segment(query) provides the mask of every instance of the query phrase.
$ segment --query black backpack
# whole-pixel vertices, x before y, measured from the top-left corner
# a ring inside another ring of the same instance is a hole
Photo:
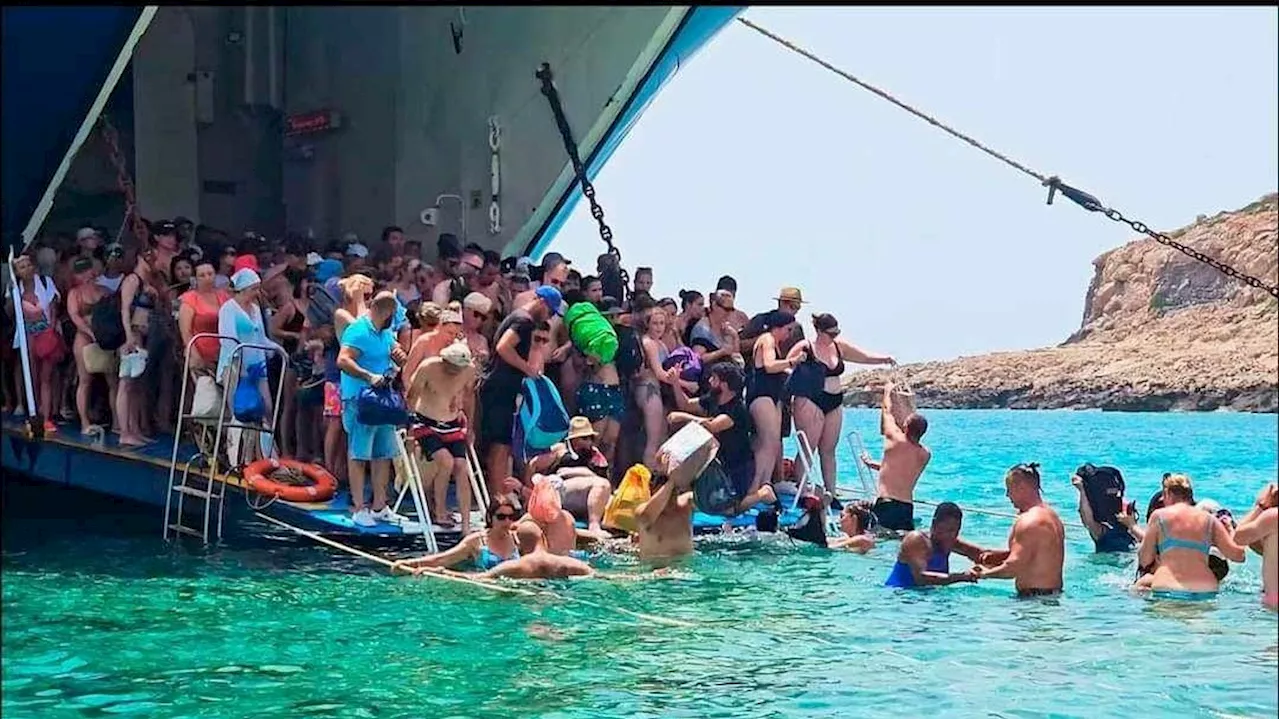
[[[641,370],[644,365],[644,355],[640,340],[633,329],[618,327],[618,339],[619,343],[615,361],[615,365],[621,377],[628,378],[632,377]]]
[[[90,316],[90,326],[98,345],[102,350],[110,352],[118,349],[125,344],[127,337],[122,319],[121,292],[117,290],[101,300],[94,306]]]
[[[1122,503],[1125,490],[1125,483],[1121,473],[1117,468],[1109,466],[1096,466],[1086,463],[1077,469],[1076,473],[1083,481],[1086,497],[1096,522],[1119,526],[1116,518],[1122,511]]]

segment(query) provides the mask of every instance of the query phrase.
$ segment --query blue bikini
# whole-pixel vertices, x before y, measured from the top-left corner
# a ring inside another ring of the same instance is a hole
[[[1208,557],[1212,546],[1212,539],[1215,519],[1209,518],[1204,539],[1200,541],[1186,540],[1169,536],[1166,526],[1162,517],[1156,516],[1155,521],[1160,531],[1161,538],[1157,545],[1157,552],[1162,555],[1173,549],[1183,549],[1202,553]],[[1152,599],[1159,599],[1183,601],[1202,601],[1214,599],[1217,594],[1217,590],[1196,591],[1169,589],[1152,589],[1151,594]]]

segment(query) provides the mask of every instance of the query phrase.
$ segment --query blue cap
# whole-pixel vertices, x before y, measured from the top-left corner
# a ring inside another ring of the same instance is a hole
[[[563,298],[559,290],[552,286],[544,285],[537,288],[536,293],[537,297],[542,300],[554,315],[562,315]]]
[[[343,271],[343,265],[341,261],[332,259],[327,259],[315,264],[313,271],[315,280],[320,283],[326,283],[330,280],[340,275]]]

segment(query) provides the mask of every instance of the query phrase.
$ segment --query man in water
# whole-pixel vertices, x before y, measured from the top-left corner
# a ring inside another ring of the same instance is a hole
[[[1263,589],[1262,598],[1263,605],[1274,612],[1280,609],[1280,564],[1278,564],[1278,537],[1280,537],[1280,510],[1276,508],[1280,497],[1276,484],[1270,483],[1258,495],[1255,505],[1236,527],[1234,541],[1240,545],[1248,545],[1263,557],[1262,576]]]
[[[963,514],[959,506],[950,502],[943,502],[936,507],[929,532],[911,531],[903,537],[899,550],[897,560],[884,586],[899,588],[910,588],[928,586],[941,586],[964,582],[976,582],[978,576],[975,569],[959,573],[951,573],[949,569],[949,558],[953,552],[967,557],[976,563],[982,553],[981,549],[960,539]]]
[[[1072,476],[1071,481],[1079,495],[1078,512],[1082,522],[1095,544],[1095,551],[1099,553],[1132,551],[1136,541],[1120,517],[1129,514],[1123,494],[1123,480],[1118,469],[1106,466],[1099,467],[1087,463],[1080,466]],[[1101,506],[1093,507],[1096,500]]]
[[[657,487],[648,501],[640,505],[635,512],[638,532],[638,550],[640,557],[645,559],[681,557],[693,553],[693,536],[692,517],[694,509],[694,496],[690,487],[714,456],[719,444],[713,440],[675,467],[671,467],[671,457],[667,451],[659,450],[656,456],[656,464],[664,469],[666,476],[654,475],[652,485]]]
[[[505,561],[480,576],[481,579],[494,579],[502,577],[521,579],[546,579],[582,576],[590,577],[595,575],[595,571],[585,562],[570,556],[561,555],[549,551],[545,537],[535,524],[523,523],[516,528],[521,557]]]
[[[921,414],[913,413],[906,418],[903,426],[899,426],[891,411],[891,397],[894,385],[891,381],[885,384],[882,402],[881,429],[884,440],[883,458],[877,463],[864,453],[862,460],[865,465],[878,472],[877,495],[873,510],[881,527],[899,531],[914,531],[913,494],[919,479],[931,458],[931,451],[919,442],[929,427],[927,421]]]
[[[433,505],[435,524],[448,528],[452,527],[446,508],[446,495],[450,477],[455,482],[463,535],[469,533],[472,496],[467,459],[467,425],[462,411],[467,391],[475,380],[475,372],[469,347],[465,341],[457,341],[444,347],[438,356],[424,360],[410,378],[407,395],[409,404],[419,423],[411,432],[419,442],[424,457],[430,461],[430,475],[424,479],[425,486],[434,488]]]
[[[980,579],[1014,579],[1018,597],[1049,596],[1060,594],[1063,586],[1062,574],[1064,555],[1064,525],[1056,512],[1044,503],[1041,493],[1041,480],[1037,463],[1015,465],[1006,475],[1006,494],[1019,514],[1010,533],[1008,550],[982,552],[979,565],[974,568]]]

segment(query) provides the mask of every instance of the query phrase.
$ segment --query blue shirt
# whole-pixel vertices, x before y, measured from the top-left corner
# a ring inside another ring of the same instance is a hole
[[[355,349],[361,353],[356,363],[364,369],[375,374],[383,374],[392,367],[391,352],[395,342],[395,335],[390,329],[376,330],[368,316],[362,316],[350,324],[343,333],[341,339],[341,347]],[[340,395],[343,400],[354,399],[368,383],[364,378],[351,375],[344,371],[341,375],[340,386]]]
[[[393,334],[398,334],[408,323],[407,309],[397,295],[396,300],[396,308],[392,318],[390,328]]]

